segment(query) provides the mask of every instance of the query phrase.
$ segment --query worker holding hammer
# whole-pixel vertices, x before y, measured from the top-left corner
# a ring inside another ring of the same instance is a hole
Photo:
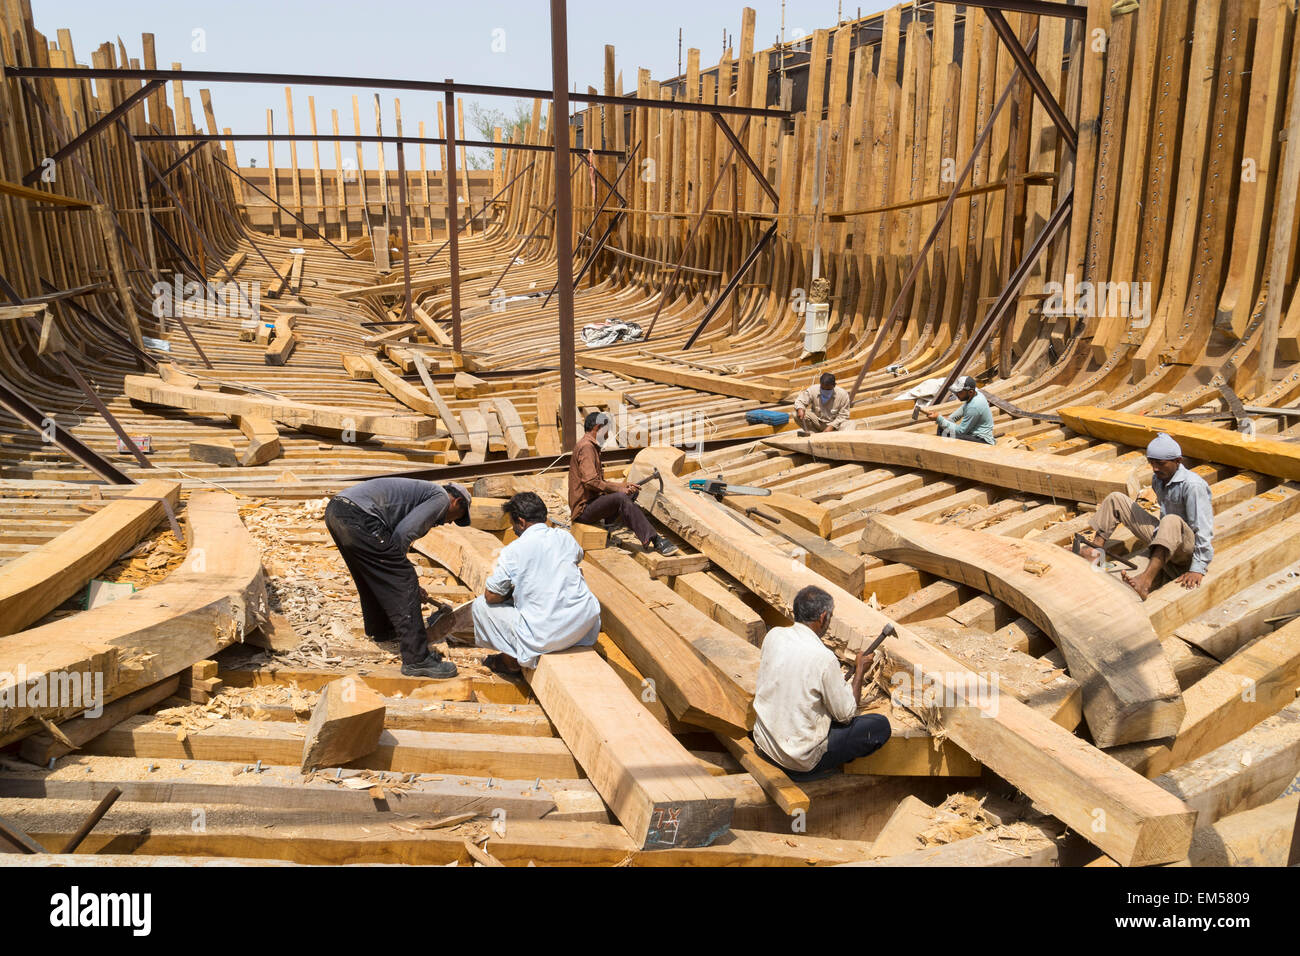
[[[577,443],[572,454],[568,482],[571,521],[610,526],[622,525],[630,529],[647,551],[654,550],[665,556],[675,555],[679,549],[671,541],[656,532],[635,500],[641,486],[633,483],[618,483],[605,481],[600,449],[610,423],[609,416],[601,412],[590,412],[584,420],[584,435]]]
[[[785,770],[793,781],[809,781],[832,775],[845,763],[873,753],[887,742],[891,734],[888,718],[879,714],[856,715],[864,677],[875,656],[868,649],[858,652],[852,681],[844,681],[836,655],[820,640],[828,630],[833,611],[833,597],[820,587],[808,586],[799,591],[793,602],[794,626],[770,629],[763,642],[754,700],[755,722],[752,735],[759,753]]]

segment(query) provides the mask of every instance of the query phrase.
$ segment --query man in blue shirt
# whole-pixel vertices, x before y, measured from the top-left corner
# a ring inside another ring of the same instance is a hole
[[[1146,455],[1153,472],[1152,487],[1158,500],[1160,517],[1154,517],[1121,492],[1110,493],[1089,521],[1094,534],[1092,546],[1079,549],[1084,558],[1096,559],[1118,524],[1124,524],[1145,545],[1150,545],[1150,559],[1146,568],[1136,575],[1122,574],[1123,580],[1145,601],[1163,570],[1173,577],[1176,569],[1187,568],[1175,577],[1180,586],[1191,589],[1199,586],[1213,557],[1213,513],[1211,492],[1205,480],[1184,467],[1179,444],[1170,436],[1161,432],[1148,446]]]
[[[928,408],[922,410],[926,417],[937,422],[937,433],[942,436],[995,445],[992,414],[988,401],[980,394],[972,377],[963,375],[954,385],[953,394],[964,404],[955,418],[949,419]]]
[[[407,557],[411,545],[434,526],[450,520],[463,527],[469,524],[470,493],[464,486],[454,483],[443,485],[411,478],[387,477],[360,482],[335,495],[325,509],[325,522],[358,589],[366,634],[376,641],[398,640],[401,648],[402,675],[444,679],[456,676],[458,668],[430,648],[421,608],[422,592],[416,570]]]

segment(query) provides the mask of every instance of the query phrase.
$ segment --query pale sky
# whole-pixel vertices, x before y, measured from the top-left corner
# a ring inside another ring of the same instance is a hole
[[[178,0],[163,4],[133,0],[31,0],[37,28],[53,40],[59,27],[70,29],[78,63],[89,64],[95,46],[121,37],[131,57],[141,56],[141,33],[153,32],[159,67],[179,62],[189,69],[273,73],[304,73],[465,82],[536,88],[552,86],[548,3],[543,0],[374,0],[368,3],[355,0]],[[603,88],[604,45],[613,44],[626,93],[635,93],[637,67],[648,68],[659,81],[678,73],[678,28],[682,29],[682,63],[691,45],[700,48],[702,68],[718,63],[727,30],[736,49],[744,1],[690,0],[627,0],[621,3],[568,0],[570,86]],[[222,83],[211,87],[217,122],[235,132],[265,133],[267,107],[273,110],[277,132],[287,132],[283,87]],[[362,133],[374,133],[373,90],[294,87],[295,132],[309,132],[308,95],[314,96],[319,132],[331,132],[330,109],[339,110],[341,133],[353,132],[351,96],[359,95]],[[873,0],[864,7],[835,0],[790,0],[785,5],[786,40],[834,25],[841,7],[845,19],[884,8],[888,0]],[[416,136],[422,119],[428,136],[436,136],[436,94],[400,93],[404,134]],[[748,0],[756,11],[755,49],[771,47],[781,29],[783,0]],[[265,143],[237,143],[241,165],[254,156],[259,167],[267,163]],[[384,133],[394,133],[393,91],[381,93]],[[482,105],[513,112],[514,100],[485,98]],[[333,168],[333,144],[322,144],[321,164]],[[288,165],[289,145],[277,143],[277,164]],[[311,166],[310,144],[299,143],[299,162]],[[418,164],[418,147],[408,147],[407,163]],[[198,113],[198,87],[186,86]],[[437,166],[436,148],[429,148],[429,165]],[[376,147],[366,146],[367,166]]]

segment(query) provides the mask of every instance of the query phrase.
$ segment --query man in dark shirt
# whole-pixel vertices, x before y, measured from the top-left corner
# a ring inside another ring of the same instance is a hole
[[[454,483],[443,485],[416,479],[388,477],[363,481],[334,496],[325,510],[325,523],[352,576],[359,593],[365,631],[374,641],[396,640],[401,644],[402,674],[443,679],[457,676],[457,667],[429,648],[421,607],[421,590],[416,570],[406,556],[412,544],[436,525],[451,521],[461,526],[468,526],[470,494],[464,486]]]
[[[605,522],[624,525],[630,529],[647,550],[654,548],[662,555],[669,556],[679,551],[674,544],[656,532],[635,500],[640,487],[632,483],[617,483],[604,480],[600,451],[601,443],[609,423],[608,415],[592,411],[584,421],[584,434],[575,447],[572,455],[568,481],[571,521],[595,525]]]

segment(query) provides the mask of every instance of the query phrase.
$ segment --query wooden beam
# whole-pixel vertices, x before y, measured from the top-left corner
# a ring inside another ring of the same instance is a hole
[[[1253,435],[1249,436],[1200,423],[1156,418],[1085,406],[1060,408],[1060,415],[1068,428],[1091,437],[1123,443],[1142,450],[1159,432],[1167,433],[1176,440],[1186,457],[1224,464],[1290,480],[1300,479],[1300,447],[1286,442]]]
[[[814,455],[819,458],[897,466],[940,473],[1031,494],[1098,504],[1113,491],[1135,496],[1141,486],[1133,465],[1075,460],[1071,457],[952,440],[936,435],[896,430],[859,430],[798,437],[782,435],[764,439],[764,443],[791,453]]]
[[[27,672],[29,684],[40,677],[48,680],[57,669],[103,673],[104,696],[98,699],[109,702],[177,674],[197,661],[207,659],[259,625],[268,610],[259,549],[241,522],[235,497],[221,492],[193,492],[186,509],[189,549],[185,562],[163,581],[112,603],[0,640],[0,673]],[[17,740],[40,728],[37,717],[59,720],[79,713],[93,704],[84,700],[71,707],[53,701],[29,699],[27,705],[0,707],[0,745]],[[68,658],[85,660],[87,666],[75,667]],[[0,695],[13,689],[0,686]]]
[[[1300,682],[1300,618],[1249,645],[1190,687],[1184,695],[1186,713],[1171,743],[1135,744],[1109,751],[1115,758],[1146,776],[1155,776],[1182,765],[1230,741],[1294,701]]]
[[[1155,783],[1177,796],[1198,812],[1198,826],[1202,827],[1231,814],[1254,808],[1276,799],[1295,786],[1300,775],[1300,701],[1296,701],[1210,752],[1155,778]]]
[[[710,775],[646,709],[592,648],[573,648],[540,656],[536,669],[525,672],[530,685],[562,738],[569,742],[576,759],[639,849],[709,846],[728,831],[735,801],[722,795]]]
[[[382,697],[355,678],[344,677],[327,685],[321,690],[306,729],[302,749],[301,768],[304,774],[326,766],[340,766],[367,755],[377,748],[385,723],[385,704]]]
[[[11,634],[22,630],[64,602],[137,543],[165,517],[164,503],[172,509],[179,507],[180,483],[168,480],[149,480],[131,489],[129,494],[114,499],[97,512],[79,521],[39,548],[22,555],[0,568],[0,635]]]
[[[1049,634],[1064,654],[1072,677],[1083,687],[1085,719],[1099,747],[1156,739],[1174,734],[1185,713],[1179,687],[1154,631],[1142,615],[1140,604],[1132,590],[1109,574],[1093,573],[1086,561],[1055,546],[876,514],[864,530],[862,547],[866,552],[956,580],[983,591],[1004,602]]]
[[[321,406],[249,395],[235,395],[167,385],[160,379],[144,376],[125,376],[124,388],[127,397],[135,401],[183,409],[197,414],[259,417],[295,428],[311,427],[363,435],[379,434],[412,440],[433,437],[437,422],[427,417],[404,417],[371,414],[341,406]]]
[[[402,730],[384,730],[372,752],[348,764],[354,768],[415,773],[445,773],[533,780],[537,778],[574,778],[579,770],[565,744],[555,738],[519,737],[497,734],[445,733]],[[135,757],[226,761],[300,767],[304,754],[304,738],[294,725],[270,721],[223,720],[205,728],[188,730],[180,740],[176,729],[145,715],[128,719],[95,739],[84,748],[87,753]]]
[[[1194,815],[1178,800],[1014,699],[1001,699],[994,715],[968,686],[973,673],[951,657],[918,639],[904,624],[881,650],[900,667],[919,671],[944,693],[944,704],[929,712],[937,729],[980,762],[1031,796],[1045,809],[1119,861],[1133,866],[1182,859],[1190,842]],[[790,562],[782,552],[735,522],[719,503],[689,491],[681,481],[674,479],[684,465],[684,455],[678,450],[658,448],[641,451],[629,476],[636,481],[657,466],[665,479],[663,490],[645,488],[640,495],[643,506],[652,506],[654,516],[711,558],[762,599],[789,614],[794,596],[804,585],[816,584],[829,591],[836,603],[829,636],[852,652],[866,644],[889,622],[883,615],[806,568]],[[1099,809],[1108,819],[1104,831],[1091,826]]]
[[[584,353],[576,356],[576,364],[583,368],[606,371],[641,379],[693,389],[704,392],[769,403],[784,402],[792,391],[788,388],[762,385],[737,377],[708,373],[689,368]]]

